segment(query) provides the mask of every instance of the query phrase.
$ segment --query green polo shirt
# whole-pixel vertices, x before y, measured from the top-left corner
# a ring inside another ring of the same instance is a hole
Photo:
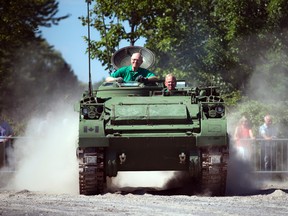
[[[117,70],[110,75],[114,78],[121,77],[123,78],[125,82],[131,81],[135,81],[136,78],[140,75],[147,78],[154,76],[156,75],[152,72],[146,69],[139,67],[137,71],[136,72],[132,70],[132,65],[128,66],[122,67]]]

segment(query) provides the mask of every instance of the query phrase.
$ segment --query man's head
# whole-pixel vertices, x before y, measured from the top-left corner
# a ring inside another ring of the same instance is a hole
[[[167,74],[165,78],[165,85],[169,91],[174,90],[175,90],[176,84],[177,84],[176,77],[172,74]]]
[[[267,126],[271,125],[272,123],[272,117],[269,115],[267,115],[264,117],[264,121]]]
[[[139,53],[134,53],[131,57],[131,63],[133,71],[137,71],[140,66],[143,62],[143,58],[141,54]]]

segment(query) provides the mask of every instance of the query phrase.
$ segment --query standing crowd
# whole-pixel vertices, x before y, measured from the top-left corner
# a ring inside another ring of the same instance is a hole
[[[260,160],[261,168],[265,170],[271,170],[276,168],[275,158],[277,158],[277,143],[272,141],[272,140],[277,138],[277,130],[275,126],[272,121],[272,116],[267,114],[264,118],[264,122],[259,128],[259,136],[258,140],[260,145]],[[253,156],[255,152],[252,145],[255,138],[249,121],[244,115],[239,121],[239,122],[235,129],[234,136],[234,141],[238,156],[245,161],[250,161]]]

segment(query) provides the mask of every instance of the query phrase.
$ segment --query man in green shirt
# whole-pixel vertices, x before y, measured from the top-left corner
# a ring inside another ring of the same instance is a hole
[[[150,71],[144,68],[139,67],[143,62],[143,58],[141,54],[139,53],[134,53],[131,57],[131,65],[119,68],[119,69],[114,72],[108,77],[106,78],[106,82],[121,82],[136,81],[146,83],[152,81],[157,81],[158,79],[153,72]]]

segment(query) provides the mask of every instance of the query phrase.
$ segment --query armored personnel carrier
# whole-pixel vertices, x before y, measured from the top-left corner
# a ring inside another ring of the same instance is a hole
[[[209,191],[212,196],[220,196],[225,195],[228,155],[228,144],[227,129],[224,103],[218,92],[216,87],[191,88],[184,85],[178,85],[177,90],[168,95],[165,91],[163,80],[158,82],[145,84],[137,82],[117,83],[109,83],[105,82],[96,90],[86,91],[76,109],[79,113],[79,139],[77,153],[79,161],[79,184],[80,194],[89,195],[101,194],[106,191],[106,177],[115,177],[119,171],[181,171],[186,172],[190,175],[192,184],[199,188],[204,192]],[[154,54],[146,48],[133,46],[121,49],[113,55],[112,60],[115,68],[130,64],[130,55],[136,52],[141,52],[143,56],[143,67],[148,68],[154,63]]]

